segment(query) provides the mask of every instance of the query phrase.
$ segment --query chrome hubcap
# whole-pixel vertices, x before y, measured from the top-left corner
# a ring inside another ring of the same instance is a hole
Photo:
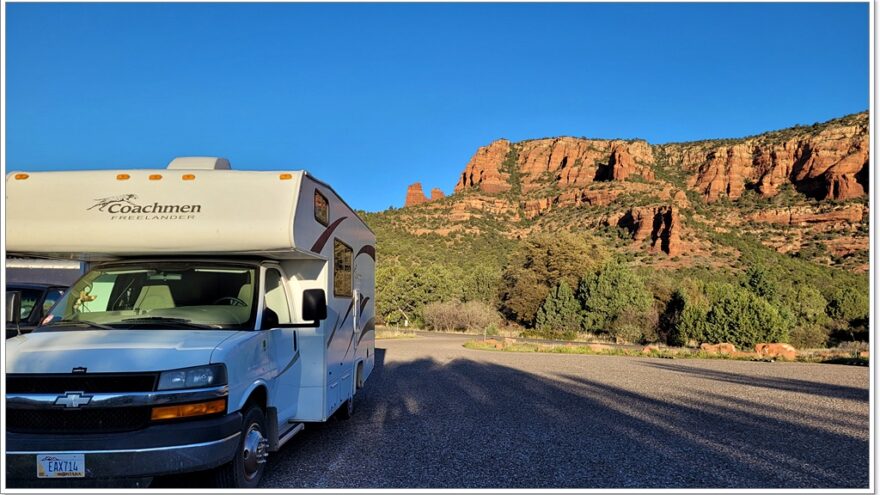
[[[268,456],[268,441],[263,437],[258,424],[254,423],[249,428],[245,436],[242,449],[242,456],[245,474],[245,477],[249,480],[253,479],[257,474],[260,468],[260,465],[265,463]]]

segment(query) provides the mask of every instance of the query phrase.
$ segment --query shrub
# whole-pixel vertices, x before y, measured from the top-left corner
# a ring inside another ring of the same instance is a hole
[[[851,287],[845,287],[836,291],[828,303],[827,310],[827,314],[833,319],[847,322],[856,323],[860,320],[867,320],[869,309],[869,302],[867,296],[855,288]]]
[[[685,290],[680,289],[674,295],[668,306],[664,319],[674,325],[670,335],[669,343],[675,345],[686,345],[689,341],[714,343],[729,342],[741,348],[749,348],[760,342],[784,342],[788,340],[791,321],[783,317],[777,308],[748,289],[723,282],[711,282],[709,283],[694,283]]]
[[[431,330],[444,331],[452,331],[456,329],[457,319],[457,309],[458,303],[454,302],[435,302],[425,305],[422,311],[425,327]]]
[[[820,348],[826,347],[829,335],[826,327],[816,324],[810,324],[797,326],[791,330],[789,342],[795,347],[799,349]]]
[[[385,268],[380,266],[376,276],[377,296],[377,309],[383,320],[389,323],[398,323],[402,321],[404,313],[411,323],[417,324],[423,321],[422,308],[428,303],[452,299],[456,297],[456,278],[452,272],[441,265],[429,265],[419,268],[412,268],[397,266],[392,266]]]
[[[463,275],[461,295],[463,301],[480,301],[491,304],[497,304],[498,288],[500,281],[500,273],[497,269],[493,269],[484,265],[478,265],[468,271]]]
[[[573,292],[566,282],[562,281],[550,292],[537,313],[535,326],[539,333],[548,338],[561,338],[572,339],[581,327],[582,317],[581,305],[577,300]]]
[[[495,326],[497,334],[497,326],[500,322],[500,315],[490,306],[477,300],[464,303],[456,301],[436,302],[426,304],[422,311],[425,324],[427,328],[440,331],[473,330],[481,331],[491,326]]]
[[[584,329],[588,331],[607,330],[609,325],[624,311],[643,312],[647,311],[652,307],[653,296],[646,288],[643,280],[636,274],[620,263],[609,263],[584,278],[580,283],[578,289],[578,298],[584,308],[585,313],[584,324]]]
[[[756,295],[761,297],[768,301],[774,301],[778,290],[777,283],[768,271],[762,265],[756,265],[748,268],[745,275],[746,279],[744,285],[748,289]]]
[[[538,311],[552,288],[562,281],[566,282],[570,287],[574,287],[580,275],[594,269],[606,256],[606,250],[596,243],[592,238],[565,233],[537,235],[524,239],[512,254],[501,278],[501,308],[506,317],[528,326],[533,326]]]
[[[707,321],[708,307],[695,301],[682,298],[681,303],[683,306],[675,322],[675,325],[670,333],[670,344],[682,346],[688,345],[692,341],[698,343],[706,341]]]
[[[786,342],[788,338],[788,327],[776,308],[762,298],[752,293],[729,284],[722,284],[726,287],[716,287],[718,297],[714,299],[709,310],[706,314],[706,322],[704,336],[705,341],[711,343],[730,342],[741,348],[749,348],[760,342]]]
[[[780,292],[780,304],[790,310],[795,326],[807,326],[827,323],[828,318],[826,314],[827,301],[818,290],[811,286],[807,285],[801,285],[796,288],[790,286]]]
[[[493,324],[488,325],[484,330],[484,334],[487,336],[498,336],[500,333],[497,325],[493,323]]]
[[[620,312],[611,323],[609,327],[609,332],[615,339],[631,343],[648,342],[654,342],[658,340],[657,328],[659,319],[657,312],[652,308],[640,311],[627,309]]]
[[[470,301],[460,305],[460,311],[461,325],[464,329],[481,331],[490,326],[496,326],[500,324],[501,318],[498,312],[492,306],[481,301]]]

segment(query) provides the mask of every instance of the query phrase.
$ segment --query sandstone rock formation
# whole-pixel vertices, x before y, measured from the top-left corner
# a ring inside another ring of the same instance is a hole
[[[681,238],[681,222],[677,208],[673,206],[660,206],[658,207],[640,207],[632,208],[617,219],[616,225],[632,232],[634,242],[639,243],[647,239],[650,241],[650,249],[655,252],[662,251],[672,256],[676,256],[682,253],[683,249]]]
[[[852,204],[825,212],[816,212],[809,208],[801,207],[759,211],[748,216],[748,219],[754,222],[779,224],[784,225],[833,224],[852,224],[861,222],[866,212],[865,206],[858,204]]]
[[[657,147],[669,160],[672,165],[681,167],[690,173],[688,186],[700,192],[710,202],[726,197],[737,199],[750,187],[764,197],[775,196],[784,184],[790,183],[801,193],[817,199],[846,199],[867,195],[869,151],[868,117],[866,112],[831,122],[812,132],[809,127],[770,133],[730,144],[726,141],[671,144]]]
[[[413,211],[421,215],[443,215],[446,225],[410,229],[415,233],[479,233],[487,222],[516,222],[505,229],[505,235],[515,237],[544,229],[622,227],[630,232],[634,245],[647,245],[652,253],[666,253],[670,259],[658,261],[657,267],[674,267],[688,262],[696,253],[712,264],[720,251],[702,232],[731,233],[748,236],[781,253],[800,253],[806,247],[806,256],[854,270],[867,268],[867,201],[854,199],[867,196],[869,152],[868,117],[867,111],[809,127],[797,127],[746,138],[656,145],[639,140],[611,140],[564,137],[528,140],[514,143],[502,138],[478,149],[459,176],[452,199]],[[445,197],[436,187],[427,199],[418,182],[408,189],[406,206],[421,205]],[[772,201],[748,201],[704,207],[693,203],[739,200],[750,195],[769,198],[782,194]],[[738,256],[733,247],[723,255]],[[847,200],[842,205],[824,200]],[[694,225],[683,225],[685,218]]]
[[[417,182],[408,186],[405,203],[404,206],[406,207],[413,206],[421,204],[426,203],[428,200],[423,191],[421,183]]]
[[[468,163],[455,188],[456,193],[472,188],[477,188],[481,191],[490,194],[495,194],[507,191],[511,188],[508,182],[509,174],[501,171],[501,166],[510,151],[510,143],[506,140],[502,139],[494,142],[487,146],[481,147]]]
[[[791,345],[783,343],[760,343],[755,345],[755,352],[762,356],[773,357],[780,357],[789,360],[795,360],[797,355],[796,349]]]
[[[445,197],[444,193],[439,188],[432,188],[430,198],[426,197],[420,182],[416,182],[408,186],[404,207],[415,206],[439,199],[441,199]]]
[[[645,163],[640,164],[636,162],[633,156],[627,151],[627,147],[616,143],[612,147],[612,153],[609,161],[610,175],[611,180],[622,181],[633,175],[639,175],[649,181],[653,181],[655,177],[651,168]],[[647,157],[647,153],[643,156]]]
[[[701,350],[709,354],[733,354],[737,352],[736,348],[733,344],[729,343],[710,344],[706,343],[702,343],[700,346]]]
[[[845,199],[867,195],[868,180],[868,114],[862,113],[827,123],[815,129],[800,127],[744,139],[681,143],[653,146],[644,141],[603,140],[568,137],[531,140],[515,143],[500,139],[478,149],[466,166],[455,187],[455,193],[474,190],[489,194],[503,193],[517,187],[523,195],[552,186],[562,189],[583,188],[597,181],[624,181],[636,175],[649,182],[656,181],[654,169],[658,152],[666,163],[687,173],[687,187],[701,193],[710,203],[724,197],[737,200],[749,188],[766,197],[775,196],[783,185],[791,184],[801,193],[818,199]]]
[[[521,192],[525,194],[553,185],[563,189],[584,187],[596,181],[611,180],[621,181],[638,174],[647,180],[655,179],[650,165],[654,160],[651,146],[645,141],[596,140],[568,137],[533,140],[512,144],[506,140],[499,140],[479,149],[468,163],[455,188],[456,193],[474,189],[491,194],[511,191],[511,172],[515,172],[521,188]]]

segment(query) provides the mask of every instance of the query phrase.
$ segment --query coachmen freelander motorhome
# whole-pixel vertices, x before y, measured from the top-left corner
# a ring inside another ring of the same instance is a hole
[[[143,486],[158,475],[215,468],[220,486],[253,487],[259,483],[268,453],[278,450],[308,423],[352,415],[355,394],[374,368],[374,302],[375,236],[357,214],[328,186],[302,171],[278,172],[232,171],[225,159],[195,158],[174,159],[166,170],[148,170],[11,173],[6,178],[7,209],[6,216],[7,250],[15,255],[87,261],[91,268],[73,285],[35,332],[6,341],[6,472],[9,485],[51,486],[55,483]],[[16,305],[15,294],[10,294],[7,307]]]

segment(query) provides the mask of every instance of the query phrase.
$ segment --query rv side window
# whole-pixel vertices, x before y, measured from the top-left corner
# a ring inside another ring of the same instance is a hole
[[[326,227],[329,223],[329,204],[327,198],[323,196],[316,188],[314,198],[314,209],[315,219],[320,223]]]
[[[352,294],[352,249],[347,245],[338,239],[334,239],[334,296],[343,297],[350,297]]]
[[[272,310],[277,314],[279,323],[291,323],[289,307],[283,284],[283,279],[279,271],[275,269],[267,269],[265,277],[265,303],[267,308]]]

